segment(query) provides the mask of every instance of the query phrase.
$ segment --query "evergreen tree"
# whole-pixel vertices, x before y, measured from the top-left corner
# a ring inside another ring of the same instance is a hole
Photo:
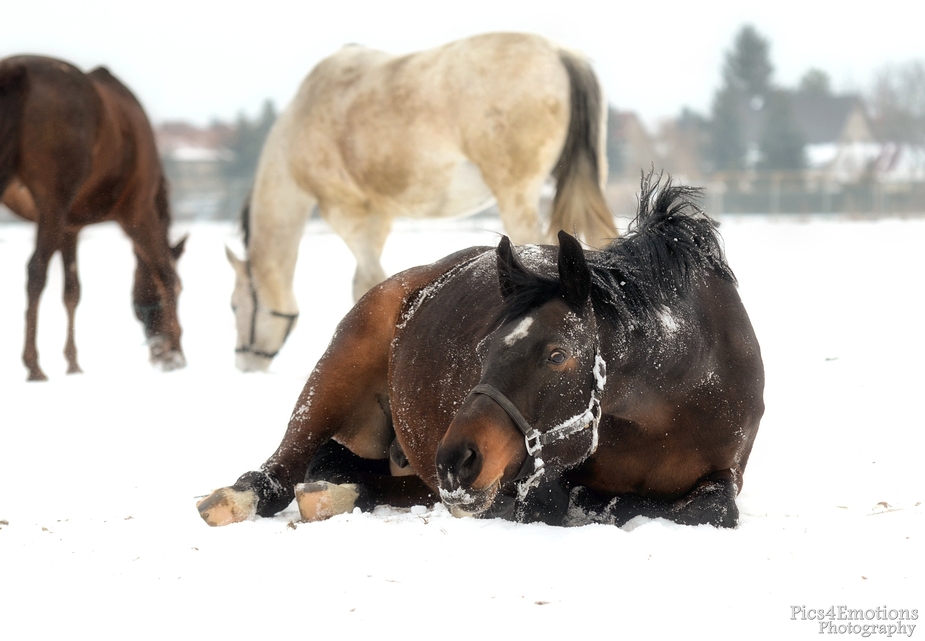
[[[759,168],[770,171],[800,171],[806,166],[804,153],[805,139],[795,120],[791,104],[790,93],[781,90],[771,92],[766,103],[764,123],[760,143],[761,158]]]
[[[621,124],[618,111],[612,105],[608,109],[607,136],[607,144],[606,153],[608,164],[608,172],[609,176],[617,176],[622,174],[625,170],[625,142],[622,138]]]
[[[228,148],[233,154],[232,159],[225,164],[223,173],[230,178],[248,178],[253,179],[262,149],[268,134],[277,117],[273,102],[267,99],[264,103],[261,113],[254,121],[250,121],[243,113],[239,115]]]
[[[750,25],[745,25],[736,36],[732,49],[726,52],[722,75],[724,83],[715,95],[712,107],[710,132],[711,136],[710,155],[714,170],[739,170],[744,168],[747,143],[742,109],[746,103],[757,98],[764,100],[770,91],[773,68],[769,59],[769,42]]]
[[[746,147],[741,110],[741,100],[739,92],[728,87],[716,93],[713,104],[710,125],[710,155],[714,170],[721,171],[740,170],[744,168]]]
[[[769,56],[770,45],[768,40],[764,38],[750,25],[745,25],[738,34],[735,40],[733,50],[726,53],[725,64],[723,70],[723,77],[726,87],[738,91],[748,99],[758,96],[765,97],[771,88],[771,78],[773,71]]]
[[[798,92],[809,95],[813,95],[830,96],[832,92],[831,89],[831,81],[829,75],[825,72],[819,69],[814,68],[807,71],[800,80],[798,87]]]

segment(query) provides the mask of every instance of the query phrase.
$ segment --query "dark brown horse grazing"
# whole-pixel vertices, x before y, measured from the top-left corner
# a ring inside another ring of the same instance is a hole
[[[47,379],[39,366],[36,339],[38,303],[46,282],[48,262],[56,251],[61,251],[64,269],[64,300],[68,315],[68,335],[65,350],[69,373],[79,372],[74,339],[74,315],[80,294],[76,258],[78,232],[86,224],[115,219],[132,241],[137,262],[133,291],[134,313],[144,324],[152,362],[168,371],[185,365],[180,343],[181,330],[177,316],[177,298],[181,285],[174,266],[183,249],[183,240],[172,248],[168,243],[170,216],[165,180],[148,119],[133,94],[103,67],[86,74],[66,62],[44,57],[18,56],[0,61],[0,200],[14,212],[38,225],[35,251],[28,265],[26,332],[23,359],[32,381]]]
[[[276,513],[296,497],[303,517],[309,520],[379,503],[412,505],[437,496],[455,513],[483,514],[556,524],[595,521],[621,524],[638,515],[667,518],[680,523],[733,527],[739,518],[735,500],[763,412],[764,375],[759,347],[712,222],[692,201],[696,189],[664,185],[650,176],[644,179],[637,220],[629,233],[600,252],[584,250],[570,235],[559,233],[560,247],[524,246],[517,253],[505,237],[497,249],[475,248],[397,275],[372,290],[347,314],[300,395],[281,446],[260,469],[199,502],[200,515],[213,526]],[[417,476],[390,477],[383,462],[391,448],[393,461]]]

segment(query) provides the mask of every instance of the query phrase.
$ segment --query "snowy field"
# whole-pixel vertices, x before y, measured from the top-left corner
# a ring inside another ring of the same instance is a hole
[[[233,366],[232,275],[222,245],[241,246],[232,224],[174,225],[174,237],[191,232],[180,269],[184,290],[179,302],[187,369],[165,375],[152,370],[129,302],[133,262],[129,244],[114,225],[85,229],[78,254],[84,296],[78,311],[77,344],[84,375],[65,376],[65,326],[59,259],[54,260],[40,312],[39,350],[48,383],[26,383],[21,359],[26,262],[32,250],[33,228],[22,223],[0,226],[0,639],[318,638],[505,639],[819,638],[818,609],[834,614],[835,631],[852,638],[873,624],[876,637],[925,636],[917,620],[889,620],[903,610],[925,618],[923,546],[925,479],[923,238],[925,218],[858,221],[817,217],[725,217],[722,228],[729,259],[762,346],[767,375],[766,410],[739,499],[741,525],[731,532],[638,518],[623,529],[597,525],[571,529],[451,517],[441,506],[346,515],[322,523],[300,524],[294,506],[276,517],[219,528],[207,528],[194,508],[197,498],[259,466],[278,444],[299,391],[349,303],[352,259],[340,240],[314,219],[303,240],[297,280],[302,319],[269,374],[241,374]],[[497,243],[497,223],[489,218],[400,226],[387,245],[384,263],[390,272],[431,260],[467,245]],[[839,606],[865,611],[869,620],[838,620]]]

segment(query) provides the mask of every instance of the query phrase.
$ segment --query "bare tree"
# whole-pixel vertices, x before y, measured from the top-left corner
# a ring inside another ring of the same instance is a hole
[[[875,74],[869,98],[869,102],[880,137],[888,141],[918,144],[925,144],[925,60],[915,60],[902,64],[885,66]]]

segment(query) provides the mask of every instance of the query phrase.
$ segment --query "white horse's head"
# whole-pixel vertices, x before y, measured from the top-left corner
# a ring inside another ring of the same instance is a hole
[[[237,329],[236,352],[236,367],[244,372],[266,371],[288,337],[298,318],[298,312],[282,311],[262,304],[258,284],[255,280],[248,261],[239,258],[226,246],[226,257],[237,275],[231,301]]]

